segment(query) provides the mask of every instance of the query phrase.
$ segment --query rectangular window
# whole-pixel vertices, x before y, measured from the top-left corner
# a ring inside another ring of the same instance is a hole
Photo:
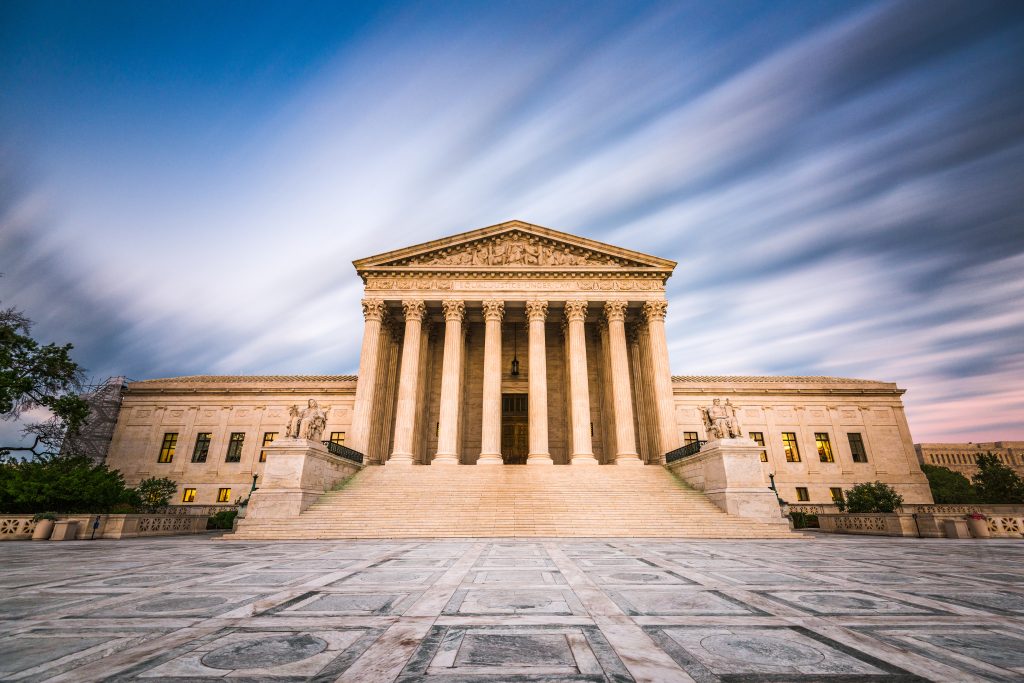
[[[684,445],[689,445],[698,441],[698,432],[684,432]]]
[[[209,452],[212,433],[198,433],[196,439],[195,447],[192,458],[192,463],[205,463]]]
[[[765,447],[765,442],[764,437],[762,432],[750,432],[749,435],[751,440],[753,440],[758,446]],[[761,462],[768,462],[768,459],[766,450],[762,450],[760,454],[760,458]]]
[[[278,432],[266,432],[263,436],[262,447],[265,449],[277,438]],[[266,462],[266,452],[265,450],[261,450],[259,458],[259,462]]]
[[[160,452],[158,458],[158,463],[168,463],[172,462],[176,447],[178,437],[178,433],[165,433],[163,439]]]
[[[801,502],[809,501],[809,496],[807,487],[796,487],[797,500]]]
[[[782,436],[785,454],[787,462],[800,462],[801,460],[797,443],[796,433],[792,432],[783,432]]]
[[[345,445],[345,432],[331,432],[329,441],[333,444],[338,445]]]
[[[831,463],[835,462],[830,440],[828,433],[815,433],[815,437],[816,445],[820,461],[822,462]]]
[[[867,463],[868,461],[866,451],[863,442],[862,437],[860,433],[849,433],[848,438],[852,454],[853,460],[856,463]]]
[[[844,497],[842,488],[838,487],[831,487],[830,492],[833,503],[836,503],[843,500]]]
[[[230,502],[231,496],[231,488],[220,488],[218,491],[217,502]]]
[[[196,493],[196,488],[186,488],[183,493],[182,502],[187,503],[191,503],[195,501]]]
[[[245,435],[245,433],[231,433],[225,462],[240,462]]]

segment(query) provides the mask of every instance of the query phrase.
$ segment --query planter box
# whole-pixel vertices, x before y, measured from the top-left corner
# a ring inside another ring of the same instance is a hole
[[[55,522],[53,530],[49,540],[52,541],[58,541],[75,540],[78,530],[79,524],[77,520],[62,519]]]
[[[965,520],[959,519],[946,519],[943,524],[946,538],[957,539],[970,539],[972,536]]]

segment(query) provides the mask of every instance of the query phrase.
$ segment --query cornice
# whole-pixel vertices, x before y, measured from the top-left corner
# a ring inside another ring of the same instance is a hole
[[[641,263],[643,267],[664,271],[669,275],[677,264],[669,260],[518,220],[514,220],[383,253],[353,261],[354,267],[362,277],[365,272],[380,268],[386,264],[404,260],[430,253],[458,249],[472,242],[495,237],[505,233],[521,232],[526,236],[563,244],[569,247],[599,253],[612,258]],[[407,267],[424,272],[431,272],[435,267],[419,265]],[[499,266],[477,266],[468,268],[493,268],[504,269]],[[603,266],[578,266],[579,269],[599,268]],[[440,266],[441,270],[451,269],[453,266]],[[392,265],[389,269],[406,267]],[[544,266],[547,270],[553,266]]]

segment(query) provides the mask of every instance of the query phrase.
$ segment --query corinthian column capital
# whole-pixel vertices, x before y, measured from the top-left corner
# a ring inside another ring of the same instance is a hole
[[[646,320],[664,320],[667,312],[667,301],[646,301],[643,306],[643,314]]]
[[[421,300],[403,300],[402,304],[406,319],[407,320],[415,320],[422,321],[425,315],[426,310],[425,303]]]
[[[499,300],[486,300],[482,302],[483,317],[485,321],[501,321],[504,313],[504,302]]]
[[[378,321],[382,321],[386,314],[386,307],[382,299],[363,299],[361,302],[364,318],[367,321],[373,320]]]
[[[538,320],[543,321],[546,319],[548,307],[547,301],[533,300],[526,302],[526,310],[527,316],[530,321]]]
[[[587,311],[588,306],[586,301],[580,300],[566,301],[565,310],[566,319],[571,322],[577,321],[581,322],[584,321]]]
[[[449,320],[461,322],[463,320],[465,312],[465,303],[460,300],[446,300],[442,302],[442,307],[446,321]]]
[[[622,301],[607,301],[604,306],[604,315],[607,321],[611,322],[615,321],[624,323],[628,302]]]

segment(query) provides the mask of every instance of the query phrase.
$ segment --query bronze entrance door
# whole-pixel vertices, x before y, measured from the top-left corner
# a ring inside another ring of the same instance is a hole
[[[502,430],[501,451],[504,463],[508,465],[526,464],[528,453],[528,427],[527,394],[502,394]]]

